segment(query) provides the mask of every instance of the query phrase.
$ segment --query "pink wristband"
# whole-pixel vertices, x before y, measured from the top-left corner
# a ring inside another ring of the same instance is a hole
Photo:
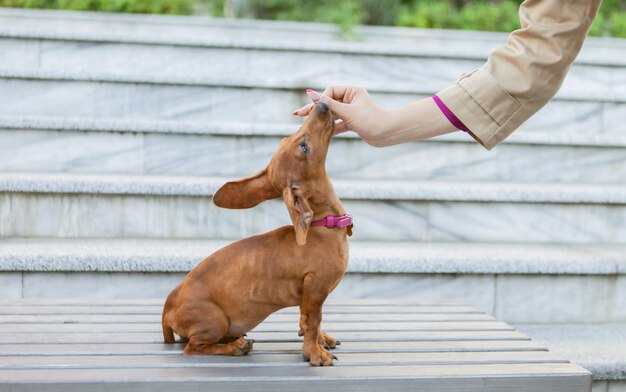
[[[450,122],[453,125],[458,129],[469,133],[470,131],[466,125],[454,115],[454,114],[436,95],[432,96],[432,97],[435,102],[439,108],[445,116]]]

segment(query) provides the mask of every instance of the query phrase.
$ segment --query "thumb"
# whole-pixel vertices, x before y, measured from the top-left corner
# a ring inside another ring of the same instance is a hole
[[[342,102],[336,100],[329,96],[324,93],[319,93],[316,91],[311,89],[307,89],[306,92],[309,97],[315,103],[321,102],[326,104],[335,117],[345,120],[344,116],[347,116],[350,109],[349,105]]]
[[[348,116],[350,109],[350,105],[335,100],[325,95],[320,95],[320,98],[318,102],[321,102],[327,105],[330,110],[335,117],[345,120],[345,117]]]

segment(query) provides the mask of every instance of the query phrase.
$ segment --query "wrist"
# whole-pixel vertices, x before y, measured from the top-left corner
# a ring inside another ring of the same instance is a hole
[[[457,130],[442,113],[433,99],[429,97],[417,101],[405,106],[392,110],[386,111],[385,115],[381,115],[381,120],[384,124],[381,128],[380,136],[375,145],[382,147],[413,141],[421,140],[448,133],[453,132]]]
[[[368,135],[367,142],[371,145],[377,147],[384,147],[391,144],[389,141],[397,129],[395,124],[396,116],[393,110],[386,109],[376,105],[371,111],[371,122],[369,126],[371,130]]]

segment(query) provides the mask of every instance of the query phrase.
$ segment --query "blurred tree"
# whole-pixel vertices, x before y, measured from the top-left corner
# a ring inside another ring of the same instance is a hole
[[[360,0],[359,5],[362,10],[363,14],[362,13],[363,18],[362,23],[369,25],[395,25],[403,2],[400,0],[389,0],[385,1],[375,0]]]
[[[191,14],[193,9],[194,0],[176,0],[172,1],[166,0],[0,0],[0,6],[10,7],[33,8],[43,8],[113,12],[146,13],[175,14]]]
[[[175,14],[210,13],[215,16],[223,16],[233,18],[253,18],[337,23],[345,34],[349,34],[353,27],[360,24],[375,25],[393,25],[428,28],[484,30],[491,31],[511,31],[519,27],[518,8],[522,0],[316,0],[104,0],[0,0],[0,6],[11,7],[42,8],[120,12]],[[590,31],[590,35],[603,36],[626,37],[626,0],[603,0],[598,16]]]
[[[446,29],[447,28],[457,28],[459,20],[457,11],[451,2],[445,1],[438,1],[434,2],[426,1],[415,1],[402,7],[397,20],[397,25],[409,27]]]
[[[622,11],[620,12],[616,12],[611,14],[609,24],[609,35],[622,38],[626,38],[626,11]]]
[[[497,3],[482,1],[469,3],[459,10],[459,16],[458,20],[460,29],[467,30],[496,31],[512,31],[520,28],[520,23],[518,14],[520,1],[505,0]]]

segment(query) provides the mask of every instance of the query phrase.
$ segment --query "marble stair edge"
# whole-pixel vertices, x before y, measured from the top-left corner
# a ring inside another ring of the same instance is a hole
[[[235,178],[247,176],[265,166],[278,145],[281,137],[292,133],[298,125],[264,126],[260,124],[218,124],[184,123],[171,125],[154,122],[109,122],[67,123],[63,121],[14,123],[0,120],[0,172],[44,173],[89,173],[129,175],[193,176]],[[378,179],[429,182],[546,183],[615,185],[626,183],[626,134],[537,133],[520,130],[495,150],[487,152],[468,135],[461,132],[446,137],[436,138],[423,142],[407,143],[382,149],[372,147],[353,136],[336,137],[331,144],[326,165],[327,172],[332,179],[374,180]],[[620,146],[620,136],[625,144]]]
[[[235,33],[242,30],[244,36],[267,36],[274,40],[283,38],[287,32],[291,40],[301,42],[301,38],[308,37],[322,42],[327,51],[329,43],[340,43],[346,46],[339,35],[337,26],[317,23],[285,22],[250,20],[233,20],[217,18],[119,14],[38,10],[0,9],[0,17],[11,21],[12,25],[29,26],[41,36],[63,33],[82,31],[104,35],[110,35],[112,31],[120,31],[127,27],[136,35],[138,31],[150,32],[153,37],[155,31],[162,31],[163,26],[167,26],[169,37],[197,35],[197,31],[202,30],[212,32],[217,31],[224,35],[224,30]],[[466,44],[449,52],[454,55],[460,51],[467,56],[485,56],[497,44],[506,40],[507,33],[398,28],[379,26],[365,26],[356,29],[361,41],[372,44],[414,43],[417,51],[421,45],[430,41],[439,53],[460,40],[464,42],[486,43],[478,48],[474,45],[470,51]],[[579,61],[594,62],[602,61],[613,64],[619,63],[620,56],[614,56],[615,50],[626,49],[625,40],[593,37],[587,40]]]
[[[621,218],[626,212],[626,189],[619,185],[557,184],[498,184],[439,182],[373,181],[368,179],[362,181],[346,180],[334,182],[346,209],[359,220],[354,239],[386,241],[411,241],[559,243],[626,243],[626,231],[621,230]],[[1,173],[0,178],[0,236],[7,237],[204,238],[222,239],[248,236],[273,229],[290,221],[280,200],[268,201],[251,210],[227,210],[214,207],[210,195],[227,180],[221,178],[200,177],[9,173]],[[389,219],[380,221],[381,214]]]
[[[578,246],[563,244],[540,245],[504,244],[474,244],[353,242],[350,270],[330,297],[343,300],[371,298],[397,300],[455,298],[511,323],[549,323],[558,328],[558,323],[626,323],[623,294],[626,290],[626,276],[624,268],[623,245],[612,247],[592,245]],[[188,270],[217,247],[230,241],[107,239],[44,239],[38,240],[8,239],[0,243],[0,298],[66,298],[70,297],[127,298],[163,298],[182,278]],[[605,301],[605,306],[598,306],[598,301]]]
[[[22,116],[0,115],[0,130],[22,130],[99,132],[132,133],[150,133],[200,135],[281,137],[292,135],[298,124],[274,122],[267,123],[226,121],[216,122],[177,120],[98,118],[90,117]],[[507,144],[526,144],[571,146],[626,147],[626,132],[588,133],[570,132],[562,133],[546,130],[542,130],[515,132],[503,142]],[[458,132],[431,139],[426,139],[421,142],[458,142],[475,144],[475,141]],[[354,133],[346,133],[336,136],[340,139],[359,139]]]
[[[334,186],[339,196],[346,199],[365,200],[425,200],[545,203],[626,204],[626,188],[619,185],[589,184],[489,183],[436,182],[388,180],[355,180],[341,179],[334,181]],[[25,193],[50,193],[134,195],[208,196],[230,179],[222,177],[131,175],[48,173],[13,173],[1,172],[0,177],[0,192]]]
[[[463,72],[481,64],[473,64],[457,70],[449,71],[450,66],[421,65],[425,72],[415,72],[416,67],[405,67],[409,76],[400,83],[394,75],[385,75],[384,58],[379,59],[369,70],[362,66],[361,71],[356,73],[336,70],[332,64],[335,60],[325,65],[326,71],[310,67],[311,60],[300,57],[301,67],[285,61],[278,62],[278,66],[271,65],[272,61],[265,61],[252,69],[246,62],[255,60],[234,59],[231,66],[224,67],[207,59],[177,63],[181,56],[174,56],[171,64],[156,71],[152,68],[148,71],[126,71],[135,66],[127,66],[121,71],[117,66],[107,69],[105,64],[72,69],[61,64],[44,69],[40,68],[40,59],[33,61],[30,57],[40,58],[37,53],[22,59],[18,56],[7,56],[11,61],[8,67],[0,65],[0,80],[11,81],[27,80],[32,82],[49,83],[56,82],[132,84],[166,87],[173,86],[192,88],[221,88],[266,90],[276,93],[283,91],[302,91],[307,88],[321,89],[328,84],[348,81],[365,85],[373,93],[381,95],[432,95],[446,86]],[[626,103],[626,67],[590,70],[573,68],[553,101],[603,103],[620,105]],[[23,44],[9,46],[24,53]],[[97,50],[90,55],[100,59],[102,55]]]
[[[626,244],[541,244],[491,243],[434,243],[412,242],[351,241],[349,273],[382,273],[401,274],[405,273],[466,274],[507,274],[598,275],[626,275]],[[0,271],[144,272],[185,272],[210,253],[228,244],[233,240],[178,239],[141,239],[115,238],[107,239],[49,238],[33,239],[5,238],[0,245]]]
[[[535,324],[515,323],[514,327],[533,339],[546,345],[548,349],[558,353],[572,362],[582,366],[592,372],[594,381],[609,381],[626,380],[626,358],[624,354],[626,350],[626,323],[590,324],[578,323],[574,324],[568,323]]]
[[[159,119],[172,120],[220,122],[234,121],[252,123],[268,123],[285,122],[299,124],[300,120],[291,115],[294,107],[307,103],[305,94],[298,90],[282,89],[264,89],[221,86],[151,85],[139,83],[123,83],[109,82],[25,79],[0,79],[0,87],[5,92],[0,97],[0,116],[26,116],[110,118],[141,120],[152,120]],[[553,130],[557,133],[583,133],[590,134],[623,133],[626,116],[626,104],[605,102],[554,100],[523,125],[519,131],[540,131]],[[415,93],[377,94],[380,104],[385,107],[398,107],[423,96]],[[572,117],[563,113],[576,113]],[[241,111],[240,107],[246,107],[246,111]],[[24,91],[30,92],[25,97]]]

